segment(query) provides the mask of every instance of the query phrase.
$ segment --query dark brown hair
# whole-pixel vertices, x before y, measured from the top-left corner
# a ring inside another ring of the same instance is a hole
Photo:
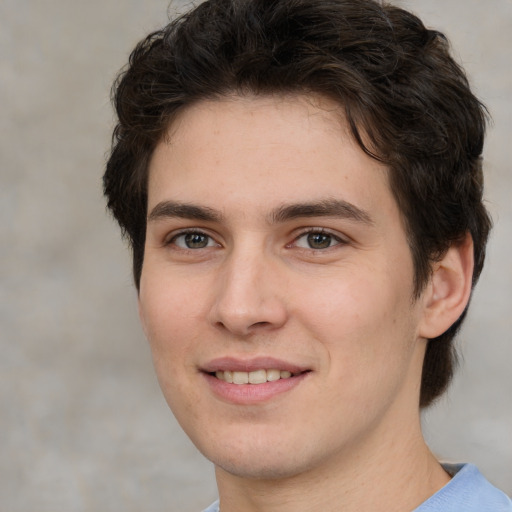
[[[415,268],[415,289],[418,296],[429,279],[432,263],[468,233],[473,237],[475,262],[473,285],[482,269],[491,221],[482,202],[483,184],[481,162],[486,116],[485,108],[471,92],[464,72],[450,55],[447,41],[443,34],[426,28],[416,16],[400,8],[370,0],[208,0],[139,43],[130,56],[129,64],[120,74],[113,87],[113,99],[118,117],[104,179],[104,190],[111,211],[119,223],[133,250],[133,273],[138,288],[143,263],[146,225],[148,164],[154,149],[179,111],[200,100],[217,98],[231,94],[321,94],[341,104],[354,137],[365,152],[388,165],[391,187],[404,219]],[[445,334],[428,342],[423,371],[420,405],[427,406],[444,391],[452,377],[455,358],[453,339],[466,312]]]

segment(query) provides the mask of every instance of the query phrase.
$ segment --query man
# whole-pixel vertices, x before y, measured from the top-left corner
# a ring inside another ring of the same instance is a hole
[[[470,90],[464,74],[450,56],[443,34],[426,29],[418,18],[401,9],[369,0],[209,0],[139,43],[114,88],[118,122],[104,180],[108,204],[131,244],[141,320],[148,339],[161,388],[177,420],[201,452],[215,464],[220,500],[207,511],[377,511],[512,511],[510,499],[489,484],[473,465],[442,466],[429,451],[421,433],[420,412],[445,391],[454,370],[452,341],[464,317],[472,289],[482,269],[490,221],[482,202],[481,158],[486,111]]]

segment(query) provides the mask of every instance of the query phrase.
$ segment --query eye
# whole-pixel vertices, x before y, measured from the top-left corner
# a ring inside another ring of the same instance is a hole
[[[299,236],[295,241],[294,245],[301,248],[308,249],[320,250],[329,248],[343,243],[342,239],[330,233],[323,231],[309,231]]]
[[[209,247],[214,247],[218,245],[210,236],[202,232],[190,231],[192,232],[183,232],[175,236],[170,240],[169,244],[172,244],[182,249],[203,249]]]

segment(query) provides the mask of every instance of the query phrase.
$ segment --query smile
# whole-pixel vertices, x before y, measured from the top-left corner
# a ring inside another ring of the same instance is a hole
[[[252,405],[264,403],[290,391],[298,386],[313,373],[313,369],[307,365],[297,364],[293,362],[267,356],[253,357],[249,359],[229,356],[215,358],[201,365],[200,371],[208,386],[215,396],[225,402],[237,405]]]
[[[293,376],[291,372],[286,370],[270,369],[267,370],[263,369],[248,372],[242,371],[216,371],[215,374],[216,378],[225,382],[239,385],[248,384],[263,384],[267,382],[273,382],[282,379],[287,379]]]

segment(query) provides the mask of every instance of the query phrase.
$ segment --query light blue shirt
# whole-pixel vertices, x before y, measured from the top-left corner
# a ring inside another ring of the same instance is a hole
[[[442,464],[446,471],[453,476],[449,483],[412,512],[512,512],[512,502],[504,493],[493,486],[488,482],[473,464],[462,464],[456,465]]]
[[[512,512],[512,501],[504,493],[493,486],[486,480],[474,465],[470,464],[451,465],[445,464],[444,469],[453,476],[450,482],[412,512]],[[219,512],[219,502],[217,501],[202,512]]]

